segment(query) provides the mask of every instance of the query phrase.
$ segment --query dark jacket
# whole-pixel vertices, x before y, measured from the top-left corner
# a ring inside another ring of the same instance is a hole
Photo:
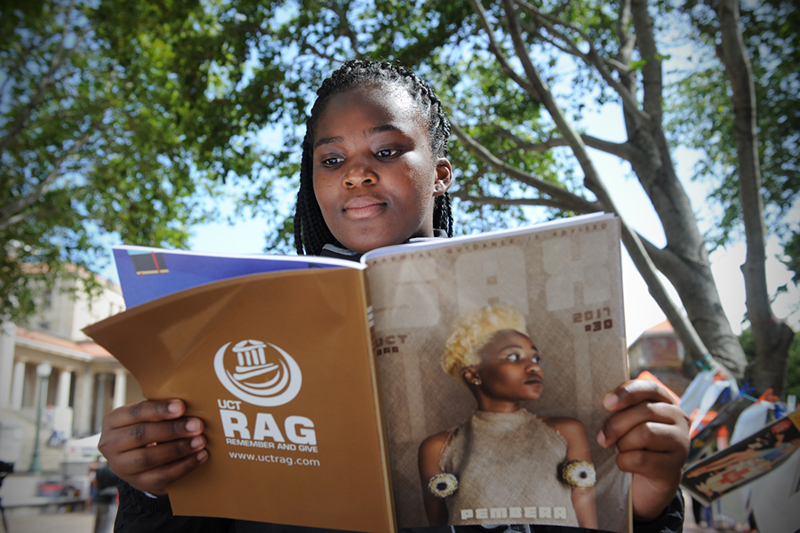
[[[173,517],[168,497],[151,498],[123,482],[119,485],[120,491],[120,503],[116,519],[114,531],[122,533],[338,533],[333,530],[280,525],[228,519],[197,517]],[[659,518],[651,522],[634,522],[634,533],[678,533],[683,531],[684,502],[679,491]],[[427,528],[403,529],[400,533],[490,533],[494,530],[478,526],[459,526]],[[529,528],[531,533],[575,533],[594,531],[581,528],[536,525]],[[502,533],[508,530],[508,526],[501,526],[496,532]],[[516,531],[527,531],[523,526],[513,526]]]

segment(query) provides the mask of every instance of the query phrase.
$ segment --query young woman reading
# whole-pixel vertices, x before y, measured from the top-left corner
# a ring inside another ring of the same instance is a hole
[[[446,156],[449,126],[440,102],[428,85],[407,69],[387,63],[356,61],[346,63],[323,82],[312,110],[302,148],[301,179],[295,219],[296,245],[299,253],[357,257],[363,252],[387,245],[401,244],[411,239],[452,235],[452,220],[447,190],[452,182],[452,167]],[[174,531],[312,531],[304,528],[195,517],[173,517],[166,496],[169,485],[208,461],[202,419],[184,416],[185,406],[180,400],[152,400],[115,409],[104,418],[100,447],[114,472],[125,482],[121,486],[117,529],[127,532]],[[651,383],[631,381],[610,392],[603,403],[613,414],[598,437],[600,445],[619,449],[618,464],[622,470],[633,473],[633,509],[641,531],[665,531],[682,522],[682,501],[675,497],[688,447],[688,427],[682,411],[663,390]]]

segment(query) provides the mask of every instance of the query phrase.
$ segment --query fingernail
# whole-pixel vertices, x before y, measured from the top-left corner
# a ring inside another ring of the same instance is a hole
[[[619,401],[615,393],[609,393],[604,397],[603,402],[604,407],[609,410],[613,410],[617,405]]]
[[[606,438],[603,431],[602,430],[598,433],[597,437],[597,441],[604,449],[607,445],[606,442]]]
[[[191,440],[190,444],[191,448],[195,449],[199,448],[203,446],[204,440],[202,437],[198,436]]]
[[[179,414],[181,411],[182,407],[180,402],[176,401],[173,401],[168,404],[168,412],[172,414]]]
[[[204,450],[203,450],[198,453],[196,457],[197,457],[198,462],[204,462],[208,457],[208,452]]]
[[[199,420],[195,419],[189,419],[186,423],[185,427],[186,431],[191,432],[195,432],[200,430],[200,424]]]

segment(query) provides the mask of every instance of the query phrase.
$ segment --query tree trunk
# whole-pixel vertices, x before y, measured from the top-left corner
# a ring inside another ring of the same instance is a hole
[[[650,199],[661,222],[668,243],[662,251],[653,246],[647,248],[655,265],[670,281],[678,292],[690,321],[711,355],[739,380],[744,376],[746,360],[742,349],[723,310],[715,282],[712,275],[704,240],[697,227],[697,222],[688,197],[676,174],[661,120],[661,100],[663,85],[659,56],[646,0],[633,0],[630,5],[637,46],[646,63],[642,71],[644,110],[652,117],[651,124],[643,124],[627,112],[623,113],[629,142],[636,149],[631,161],[633,171]],[[690,357],[698,359],[707,354],[689,353]],[[634,85],[632,76],[628,82]]]
[[[737,0],[721,0],[719,8],[721,43],[716,50],[724,64],[732,88],[734,109],[734,130],[738,163],[740,198],[744,222],[747,248],[745,263],[741,267],[745,282],[747,315],[752,329],[756,352],[756,356],[748,372],[757,391],[761,392],[771,387],[778,396],[782,396],[785,388],[788,353],[794,334],[790,327],[782,321],[777,320],[772,310],[766,281],[765,262],[765,225],[761,192],[761,178],[756,128],[756,116],[755,93],[751,65],[746,53],[739,25],[739,5]]]

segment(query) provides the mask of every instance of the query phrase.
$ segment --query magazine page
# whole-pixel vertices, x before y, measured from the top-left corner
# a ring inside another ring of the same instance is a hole
[[[800,410],[792,413],[776,421],[748,437],[717,453],[708,458],[689,467],[685,470],[682,481],[682,486],[691,492],[693,496],[706,505],[710,504],[721,497],[773,471],[785,461],[800,447]]]
[[[372,351],[363,269],[314,269],[251,275],[199,286],[143,304],[84,329],[87,334],[111,352],[132,373],[149,399],[179,398],[186,402],[187,414],[204,420],[209,456],[207,462],[168,489],[173,512],[178,515],[223,517],[339,530],[392,533],[395,527],[383,430],[377,405],[376,373]]]
[[[615,217],[604,215],[561,221],[555,224],[381,250],[365,255],[375,322],[375,345],[389,444],[398,526],[519,524],[592,525],[596,514],[596,528],[620,532],[629,530],[628,479],[616,466],[614,449],[602,450],[595,438],[609,414],[602,406],[602,397],[628,378],[621,291],[619,224]],[[577,454],[581,460],[564,461]]]
[[[113,247],[114,258],[126,305],[128,309],[147,302],[176,292],[211,282],[257,273],[332,267],[360,268],[357,263],[330,258],[260,254],[224,254],[180,251],[138,246],[123,245]]]
[[[724,404],[714,418],[691,438],[689,454],[686,463],[690,464],[699,461],[719,451],[718,441],[727,436],[724,440],[729,440],[734,431],[737,421],[744,410],[753,404],[753,400],[745,395],[740,395],[734,399]]]

